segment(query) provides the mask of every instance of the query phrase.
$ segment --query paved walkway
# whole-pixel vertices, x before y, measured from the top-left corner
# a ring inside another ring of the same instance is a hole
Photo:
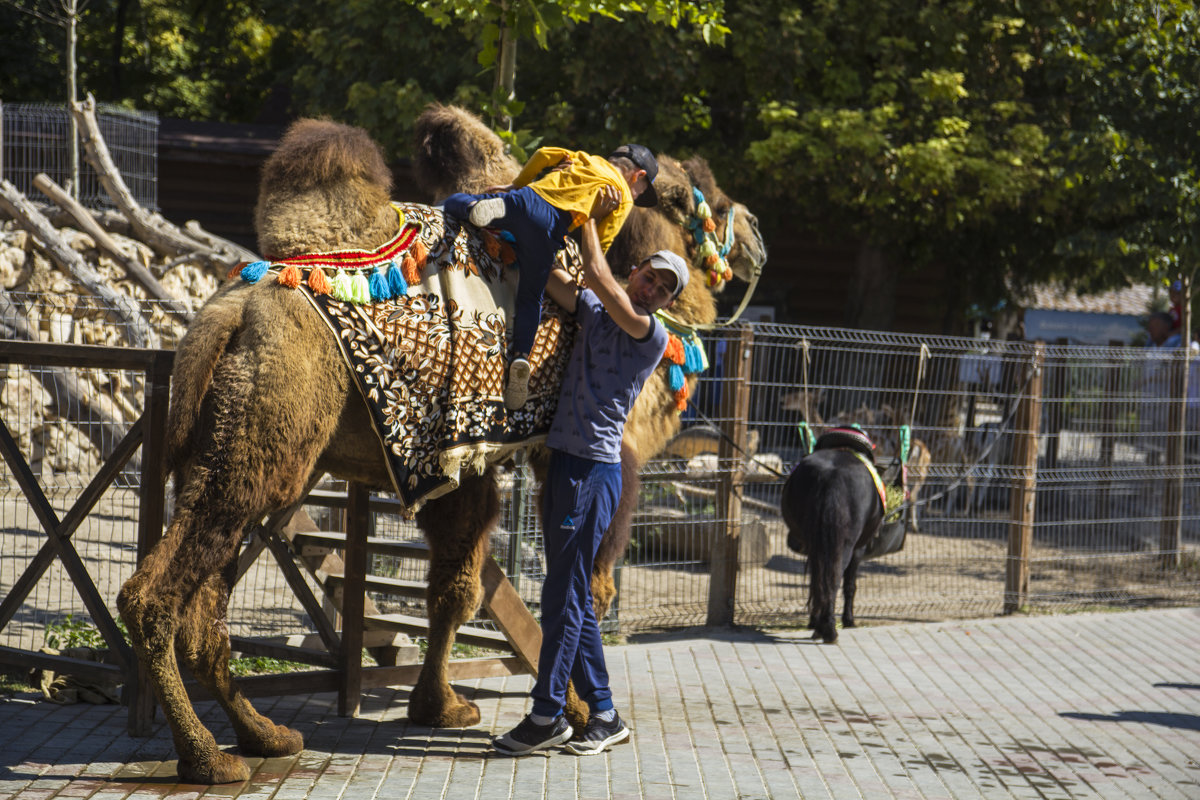
[[[125,735],[125,710],[114,706],[57,706],[20,697],[0,702],[0,798],[225,798],[291,800],[478,798],[834,798],[1200,798],[1200,608],[869,627],[843,632],[839,646],[817,645],[800,633],[767,634],[750,631],[706,631],[608,649],[615,695],[634,732],[633,741],[599,757],[579,758],[562,752],[512,759],[490,755],[489,736],[517,722],[527,709],[528,677],[474,681],[463,685],[483,709],[483,725],[467,731],[422,729],[403,720],[405,691],[384,690],[367,695],[360,719],[339,719],[332,694],[264,700],[268,714],[303,731],[308,748],[296,757],[254,761],[250,782],[218,787],[179,785],[166,727],[147,740]],[[223,743],[233,743],[233,734],[214,703],[199,709]]]

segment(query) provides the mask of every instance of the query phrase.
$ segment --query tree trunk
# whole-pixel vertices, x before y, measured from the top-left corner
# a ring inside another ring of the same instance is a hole
[[[896,270],[889,263],[885,254],[879,249],[863,244],[859,250],[850,287],[846,313],[846,323],[848,327],[876,330],[889,330],[894,318],[897,279]]]

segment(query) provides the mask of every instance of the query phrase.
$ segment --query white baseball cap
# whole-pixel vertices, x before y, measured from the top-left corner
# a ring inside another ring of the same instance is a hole
[[[671,300],[676,299],[686,286],[689,279],[689,270],[684,260],[675,252],[668,250],[660,250],[651,255],[647,260],[654,269],[668,271],[676,277],[676,284]]]

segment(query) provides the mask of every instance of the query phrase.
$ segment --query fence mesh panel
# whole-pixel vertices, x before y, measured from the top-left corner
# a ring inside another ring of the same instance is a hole
[[[1,138],[0,159],[0,174],[28,197],[41,197],[32,183],[38,173],[45,173],[58,185],[66,187],[71,179],[70,134],[69,114],[64,106],[45,104],[3,103],[0,107]],[[96,112],[99,127],[113,159],[132,196],[146,209],[157,210],[157,113],[131,110],[100,103]],[[85,160],[81,145],[79,158],[80,180],[78,199],[87,208],[113,208],[113,204],[101,186],[96,173]]]
[[[739,531],[734,619],[739,624],[803,624],[808,580],[805,559],[788,549],[779,507],[784,478],[806,452],[800,422],[819,432],[832,424],[860,424],[877,443],[877,462],[888,465],[898,451],[900,425],[911,424],[914,445],[908,481],[917,503],[903,550],[862,565],[855,607],[859,620],[938,619],[995,614],[1004,610],[1020,486],[1035,479],[1027,606],[1033,610],[1071,610],[1109,605],[1182,604],[1200,600],[1200,446],[1196,365],[1164,351],[987,341],[757,323],[748,370],[747,469],[738,490],[741,518],[728,520],[722,493],[739,458],[720,458],[720,442],[732,429],[726,395],[740,389],[726,363],[738,332],[724,329],[703,335],[710,363],[682,420],[683,430],[662,455],[645,465],[630,546],[617,572],[618,597],[604,627],[625,632],[705,624],[710,603],[715,545],[731,529]],[[86,485],[119,431],[103,429],[55,391],[50,368],[7,365],[0,370],[3,417],[60,515]],[[502,509],[491,550],[536,615],[544,576],[535,475],[525,463],[499,471]],[[73,539],[107,603],[134,567],[138,473],[128,468]],[[230,607],[231,632],[245,636],[311,632],[312,625],[269,555],[263,554],[235,590]],[[0,473],[0,596],[5,596],[46,537],[6,465]],[[48,341],[92,341],[88,326],[113,326],[94,299],[9,295],[29,329]],[[41,647],[45,626],[68,614],[87,615],[63,569],[55,563],[0,637],[0,645]],[[75,377],[128,426],[141,410],[143,377],[133,373],[74,369]],[[1039,381],[1035,470],[1017,461],[1027,431],[1018,426],[1017,405],[1035,384]],[[374,556],[373,573],[417,582],[428,567],[421,560]],[[418,540],[416,524],[395,514],[376,514],[374,536]],[[372,596],[380,611],[422,614],[423,599],[380,594]],[[162,323],[164,310],[146,302],[167,347],[176,345],[183,325]],[[339,511],[309,507],[323,528],[342,529]],[[120,344],[119,331],[100,340]]]

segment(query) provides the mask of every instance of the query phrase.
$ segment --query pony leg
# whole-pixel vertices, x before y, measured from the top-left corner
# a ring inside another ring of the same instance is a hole
[[[809,558],[810,570],[810,626],[814,632],[811,638],[823,640],[827,645],[836,643],[838,636],[835,620],[836,603],[842,572],[842,555],[844,546],[840,535],[836,531],[832,536],[827,532],[822,532],[817,539],[825,539],[824,545],[832,547],[832,552],[823,552],[815,546]]]
[[[488,534],[499,514],[499,498],[493,470],[489,468],[485,474],[464,479],[459,489],[447,496],[429,501],[417,515],[418,524],[425,534],[430,550],[427,604],[429,623],[428,647],[419,677],[409,697],[408,717],[416,723],[433,727],[465,727],[477,724],[481,717],[478,707],[450,686],[447,675],[448,664],[457,629],[475,613],[481,598],[480,570],[487,555]]]
[[[843,589],[844,601],[842,619],[843,628],[852,628],[856,626],[853,610],[854,599],[856,592],[857,573],[861,560],[855,553],[850,559],[843,576]]]
[[[227,624],[227,611],[231,580],[228,568],[224,576],[213,575],[201,588],[187,607],[177,638],[177,648],[186,666],[223,708],[233,724],[240,750],[246,755],[268,757],[291,755],[303,749],[303,737],[298,731],[275,724],[257,712],[233,681],[229,666],[231,650]],[[228,567],[233,567],[237,561],[231,561]]]

